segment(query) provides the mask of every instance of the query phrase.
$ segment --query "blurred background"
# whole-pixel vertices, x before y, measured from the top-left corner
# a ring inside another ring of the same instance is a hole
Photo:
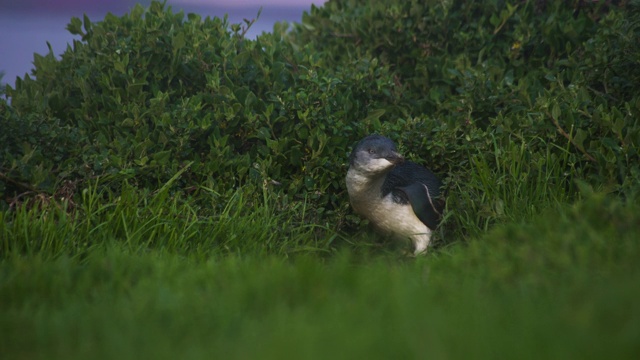
[[[14,84],[17,76],[22,77],[31,72],[34,53],[43,54],[48,53],[47,42],[50,43],[55,54],[60,55],[74,38],[65,28],[73,16],[81,18],[86,13],[93,22],[102,20],[108,12],[118,15],[126,14],[137,2],[147,7],[151,0],[108,0],[0,0],[0,73],[4,73],[0,83]],[[256,18],[261,7],[262,13],[247,33],[247,37],[253,38],[265,31],[270,32],[276,21],[300,22],[303,12],[309,10],[312,3],[320,6],[326,0],[168,0],[167,4],[176,12],[182,10],[186,13],[197,13],[203,16],[216,16],[221,17],[228,13],[230,23],[242,23],[244,18],[251,20]]]

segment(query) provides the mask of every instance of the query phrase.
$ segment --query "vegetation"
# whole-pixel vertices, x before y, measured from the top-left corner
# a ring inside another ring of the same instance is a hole
[[[244,36],[252,21],[229,25],[226,19],[185,15],[157,2],[121,17],[109,15],[99,22],[73,18],[67,28],[79,37],[58,59],[53,52],[35,56],[33,74],[3,88],[0,103],[0,300],[0,352],[14,358],[207,358],[217,355],[227,358],[483,357],[636,358],[640,355],[639,257],[640,253],[640,47],[640,5],[636,2],[459,1],[455,2],[332,0],[305,13],[299,24],[280,24],[253,40]],[[379,238],[349,209],[344,180],[351,145],[373,131],[397,140],[402,151],[442,176],[447,186],[447,211],[435,246],[425,258],[408,259],[392,244]]]

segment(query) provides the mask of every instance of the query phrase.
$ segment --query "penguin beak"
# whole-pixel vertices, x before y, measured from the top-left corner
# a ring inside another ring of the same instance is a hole
[[[385,156],[385,159],[392,163],[392,164],[396,165],[404,162],[404,157],[398,153],[397,152],[393,152]]]

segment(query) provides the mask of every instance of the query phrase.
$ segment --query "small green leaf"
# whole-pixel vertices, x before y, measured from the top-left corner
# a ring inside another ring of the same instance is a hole
[[[552,108],[551,113],[554,119],[558,120],[559,119],[561,115],[561,111],[560,106],[556,103],[555,103]]]
[[[620,148],[620,147],[619,143],[615,140],[609,137],[605,137],[601,139],[602,143],[608,148],[616,152],[619,152]]]
[[[172,152],[171,150],[166,150],[164,151],[159,151],[152,155],[152,158],[160,164],[161,164],[165,165],[170,163],[170,159]]]
[[[147,156],[145,156],[139,159],[134,161],[135,164],[139,166],[145,166],[148,161],[149,160]]]
[[[121,73],[125,73],[126,71],[124,63],[119,61],[116,61],[114,64],[114,69],[119,72]]]
[[[380,129],[381,127],[380,118],[386,111],[383,109],[378,109],[370,112],[367,116],[363,121],[364,123],[371,124],[374,130],[376,131]]]
[[[574,142],[578,147],[579,149],[583,149],[583,144],[588,135],[588,133],[582,129],[578,128],[573,138]]]
[[[172,44],[174,51],[174,53],[183,48],[186,44],[185,36],[183,32],[178,32],[172,39]]]
[[[86,32],[87,32],[91,31],[92,25],[92,23],[88,16],[85,13],[83,18],[84,22],[84,28]]]
[[[67,26],[66,28],[71,34],[76,35],[84,35],[84,33],[82,30],[82,21],[78,18],[73,16],[70,22]]]

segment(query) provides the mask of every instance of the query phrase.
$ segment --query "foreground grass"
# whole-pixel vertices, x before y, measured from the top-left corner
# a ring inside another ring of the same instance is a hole
[[[38,212],[17,216],[30,225],[2,220],[3,254],[0,264],[0,352],[7,358],[75,359],[180,358],[426,358],[637,358],[640,354],[640,264],[640,206],[593,194],[575,205],[556,209],[525,224],[511,224],[498,227],[478,240],[439,247],[424,258],[406,259],[349,244],[329,255],[308,243],[296,243],[303,251],[289,251],[295,244],[289,243],[286,251],[263,251],[264,244],[240,252],[209,250],[231,245],[220,241],[230,223],[254,229],[246,235],[255,242],[268,242],[285,234],[278,229],[284,220],[272,213],[260,222],[249,213],[238,213],[228,225],[221,215],[208,233],[198,217],[189,218],[187,209],[172,205],[184,215],[179,222],[176,216],[140,212],[138,227],[117,214],[116,208],[103,209],[99,218],[112,224],[70,225],[78,223]],[[21,236],[22,242],[37,238],[26,230],[57,234],[57,240],[39,243],[39,247],[17,247],[13,241]],[[286,224],[291,239],[312,238],[303,221]],[[93,238],[89,246],[53,245],[78,235]],[[164,224],[169,227],[154,233],[141,229],[156,229]],[[327,234],[324,245],[336,236]],[[266,212],[264,203],[254,210]],[[229,212],[227,205],[219,215]]]

